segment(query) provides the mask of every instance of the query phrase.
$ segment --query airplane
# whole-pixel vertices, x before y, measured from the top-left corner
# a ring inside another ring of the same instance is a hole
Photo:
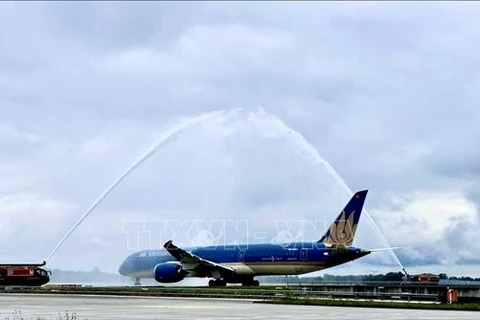
[[[182,281],[186,277],[212,278],[209,282],[210,287],[225,286],[229,283],[240,283],[244,286],[259,286],[259,281],[254,279],[255,276],[280,275],[298,275],[313,272],[343,264],[363,257],[374,251],[392,250],[396,248],[366,249],[354,247],[352,245],[368,190],[363,190],[355,193],[342,211],[321,238],[315,242],[299,242],[278,244],[268,243],[228,246],[209,246],[183,249],[174,245],[172,239],[164,243],[164,249],[146,250],[133,253],[126,258],[117,271],[122,275],[136,279],[136,285],[143,278],[153,278],[160,283],[173,283]]]
[[[40,286],[45,284],[49,282],[50,278],[49,276],[50,272],[40,267],[45,266],[46,262],[45,261],[40,264],[29,264],[31,263],[21,264],[18,263],[14,264],[7,264],[9,263],[0,264],[0,286]]]

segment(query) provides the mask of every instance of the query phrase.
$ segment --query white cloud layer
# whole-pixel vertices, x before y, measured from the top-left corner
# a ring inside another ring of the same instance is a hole
[[[43,3],[0,4],[0,36],[0,179],[2,223],[3,260],[41,259],[108,185],[181,118],[196,116],[208,111],[245,108],[236,114],[187,129],[142,165],[102,203],[51,260],[51,267],[89,269],[97,266],[113,272],[131,250],[123,223],[128,220],[195,219],[248,219],[251,229],[275,236],[274,220],[319,219],[328,225],[349,198],[321,160],[274,119],[299,132],[328,160],[353,190],[368,188],[367,208],[392,245],[409,247],[398,252],[401,261],[412,268],[427,266],[439,269],[455,263],[478,277],[478,200],[479,154],[475,147],[480,135],[478,106],[480,37],[477,19],[480,7],[477,3],[339,3],[121,3]],[[386,245],[365,216],[359,229],[358,245],[381,247]],[[373,267],[400,268],[387,252],[365,258],[362,263]],[[159,233],[141,245],[159,245],[164,239]],[[307,240],[319,238],[324,230],[306,230]],[[178,234],[178,243],[188,243],[189,236]]]

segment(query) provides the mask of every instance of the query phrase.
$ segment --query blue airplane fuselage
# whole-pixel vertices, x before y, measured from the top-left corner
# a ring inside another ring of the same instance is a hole
[[[298,275],[316,271],[342,264],[362,257],[372,252],[352,246],[363,205],[367,194],[367,190],[356,192],[321,238],[315,242],[301,242],[281,244],[270,243],[235,245],[223,245],[189,248],[181,248],[173,245],[172,240],[167,241],[162,250],[145,250],[131,254],[122,264],[119,269],[120,274],[136,278],[153,278],[159,282],[179,282],[185,277],[204,277],[215,278],[208,284],[213,286],[239,282],[245,285],[259,285],[258,281],[254,280],[254,276],[275,275]]]
[[[342,249],[333,249],[319,242],[303,242],[301,243],[277,244],[265,243],[244,245],[193,247],[185,249],[200,257],[235,269],[235,273],[240,276],[281,275],[297,275],[320,270],[348,262],[364,256],[371,252],[353,247]],[[137,278],[154,278],[153,270],[157,264],[177,261],[167,250],[159,249],[157,250],[144,250],[131,254],[122,264],[119,269],[119,273],[125,276]],[[198,276],[194,272],[186,276]]]

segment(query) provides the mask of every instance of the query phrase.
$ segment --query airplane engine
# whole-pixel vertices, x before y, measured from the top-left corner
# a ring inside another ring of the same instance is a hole
[[[188,272],[182,268],[181,263],[177,262],[166,262],[164,263],[160,263],[155,266],[153,271],[154,273],[154,277],[157,282],[165,283],[169,283],[178,282],[184,279]]]

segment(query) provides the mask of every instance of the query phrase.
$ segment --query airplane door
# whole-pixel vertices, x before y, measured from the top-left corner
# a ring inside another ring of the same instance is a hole
[[[306,249],[301,249],[300,254],[300,260],[306,260],[307,258],[307,253]]]
[[[240,250],[238,256],[238,260],[239,262],[243,262],[244,260],[244,251],[242,250]]]

